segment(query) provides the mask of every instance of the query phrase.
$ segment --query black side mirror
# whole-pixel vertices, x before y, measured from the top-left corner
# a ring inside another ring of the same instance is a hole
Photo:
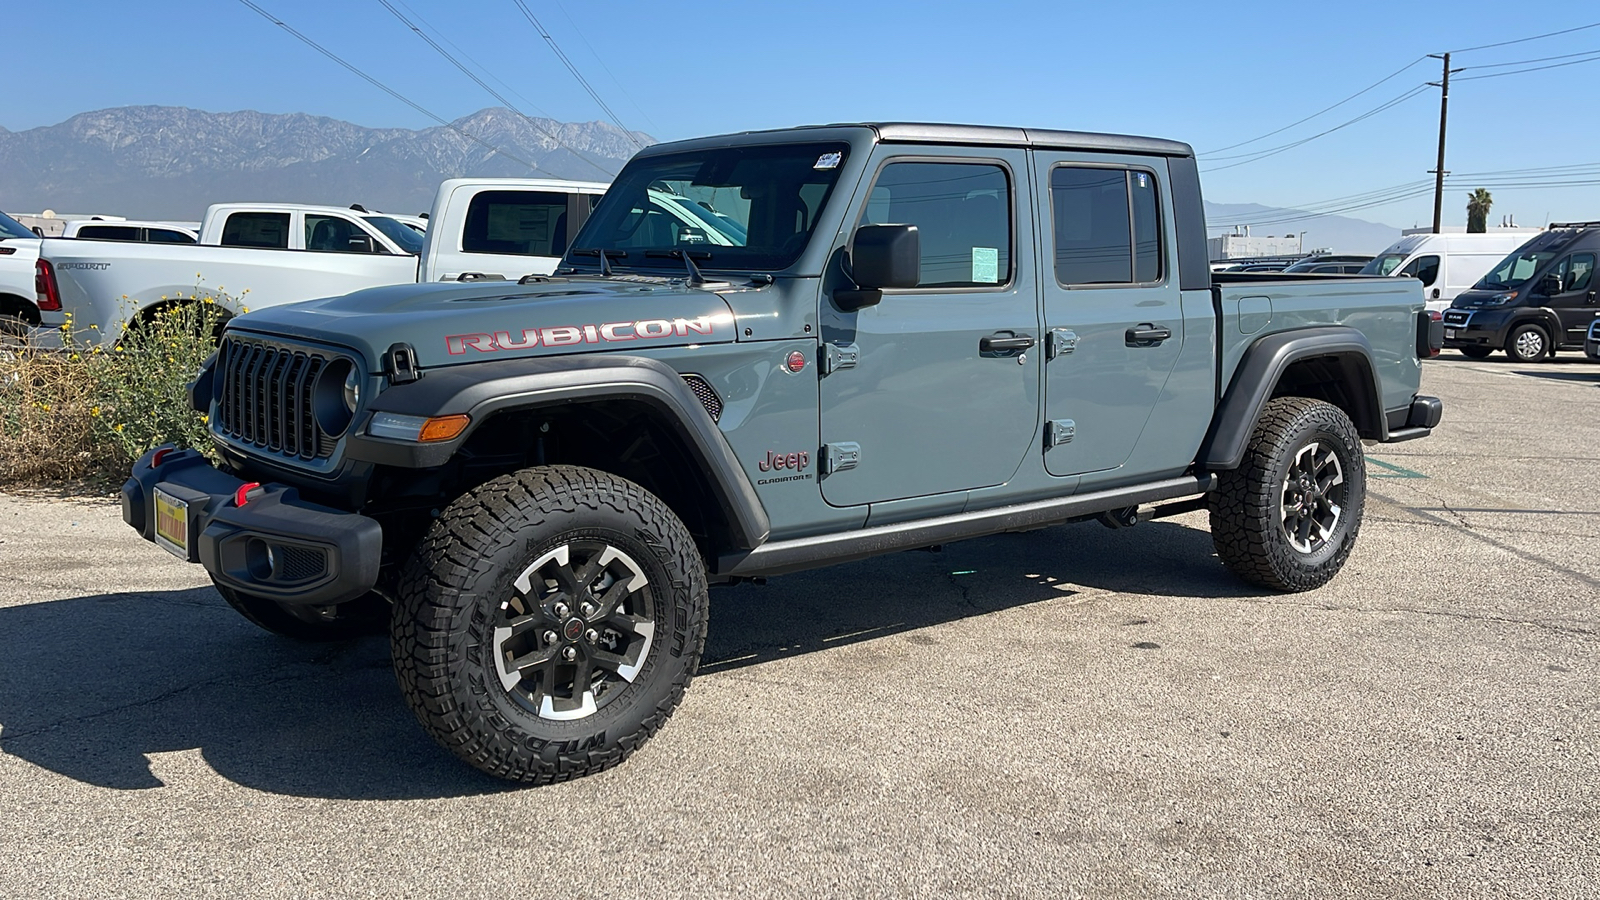
[[[1546,296],[1555,296],[1563,292],[1563,283],[1561,277],[1554,273],[1547,273],[1538,281],[1538,289],[1540,293]]]
[[[855,234],[851,256],[850,274],[856,285],[856,289],[835,291],[835,303],[847,312],[880,303],[883,288],[914,288],[920,281],[920,238],[916,225],[868,225],[858,228]]]
[[[359,253],[374,253],[374,246],[372,238],[367,235],[353,235],[347,241],[348,252]]]

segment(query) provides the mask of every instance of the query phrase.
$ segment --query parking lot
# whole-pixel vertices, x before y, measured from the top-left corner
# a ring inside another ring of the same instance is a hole
[[[1332,585],[1306,595],[1264,595],[1235,582],[1213,557],[1203,514],[1113,531],[1091,524],[983,539],[714,592],[706,663],[670,725],[620,768],[563,786],[519,789],[476,774],[431,743],[402,704],[381,638],[334,646],[297,646],[257,630],[222,604],[199,567],[183,566],[123,527],[114,501],[0,494],[0,897],[492,896],[498,891],[563,898],[716,896],[1255,897],[1591,897],[1600,892],[1600,665],[1595,654],[1600,612],[1600,367],[1566,356],[1543,366],[1450,358],[1427,364],[1422,390],[1445,399],[1445,422],[1429,440],[1369,448],[1369,500],[1360,545]]]

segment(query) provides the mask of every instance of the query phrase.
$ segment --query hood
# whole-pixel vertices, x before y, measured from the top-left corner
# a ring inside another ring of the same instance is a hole
[[[681,280],[580,277],[521,285],[509,282],[406,284],[367,289],[339,297],[268,308],[236,318],[230,329],[323,342],[355,349],[374,365],[396,343],[410,343],[422,368],[508,358],[594,352],[635,352],[648,348],[735,341],[737,331],[730,307],[714,292],[687,287]]]
[[[1526,289],[1523,285],[1502,290],[1492,290],[1474,289],[1463,292],[1451,301],[1451,306],[1455,308],[1470,309],[1480,308],[1486,306],[1505,306],[1507,303],[1490,303],[1491,299],[1514,291],[1519,299]]]

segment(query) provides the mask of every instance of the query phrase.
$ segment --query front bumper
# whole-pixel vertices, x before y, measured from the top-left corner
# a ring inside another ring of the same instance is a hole
[[[382,546],[382,528],[373,519],[304,501],[295,488],[279,484],[262,485],[246,492],[244,505],[236,503],[245,482],[213,467],[197,450],[176,451],[169,446],[151,451],[138,461],[121,490],[123,520],[148,541],[169,546],[156,540],[155,489],[186,504],[186,559],[202,564],[218,583],[238,591],[290,604],[327,605],[353,600],[370,590],[378,579]]]
[[[1469,310],[1449,309],[1444,312],[1444,347],[1458,349],[1464,347],[1489,347],[1498,348],[1504,346],[1507,316],[1499,310]]]

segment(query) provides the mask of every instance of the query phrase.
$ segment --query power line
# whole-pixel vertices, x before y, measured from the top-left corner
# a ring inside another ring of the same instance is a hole
[[[1242,160],[1227,165],[1211,167],[1200,171],[1207,172],[1220,171],[1259,161],[1305,144],[1343,129],[1385,111],[1414,97],[1426,90],[1429,86],[1423,83],[1388,101],[1351,119],[1323,131],[1287,144],[1265,150],[1228,157],[1219,157],[1216,161],[1235,159]]]
[[[641,114],[652,129],[659,133],[660,129],[647,112],[633,97],[609,68],[602,57],[588,40],[575,21],[558,0],[554,0],[555,5],[604,71],[633,107]]]
[[[1484,75],[1470,76],[1459,79],[1461,81],[1478,80],[1501,77],[1563,67],[1591,62],[1600,61],[1600,51],[1591,51],[1597,55],[1592,55],[1587,58],[1574,60],[1568,62],[1532,67],[1505,72],[1493,73]]]
[[[313,49],[352,73],[437,123],[490,150],[531,169],[538,169],[538,166],[468,132],[418,104],[346,61],[268,12],[250,0],[239,0],[242,4]]]
[[[554,39],[536,18],[523,0],[512,0],[534,28],[549,45],[559,59],[612,122],[622,131],[629,141],[639,148],[643,146],[608,105],[594,89],[560,48]]]
[[[538,131],[558,146],[564,148],[609,178],[616,174],[605,169],[576,149],[562,142],[559,137],[544,128],[534,119],[522,111],[442,47],[426,33],[407,18],[387,0],[377,0],[394,16],[444,58],[506,107],[525,120]]]
[[[1428,57],[1421,56],[1396,71],[1363,89],[1319,111],[1290,124],[1246,141],[1208,151],[1204,155],[1222,152],[1249,144],[1275,135],[1318,117],[1370,91],[1403,73]]]
[[[1456,71],[1463,71],[1471,69],[1501,68],[1547,61],[1572,58],[1600,53],[1600,49],[1591,49],[1574,53],[1545,57],[1489,64],[1484,64],[1462,67]]]
[[[1448,51],[1456,54],[1523,43],[1600,27],[1600,22],[1589,24],[1528,37],[1488,44]]]

